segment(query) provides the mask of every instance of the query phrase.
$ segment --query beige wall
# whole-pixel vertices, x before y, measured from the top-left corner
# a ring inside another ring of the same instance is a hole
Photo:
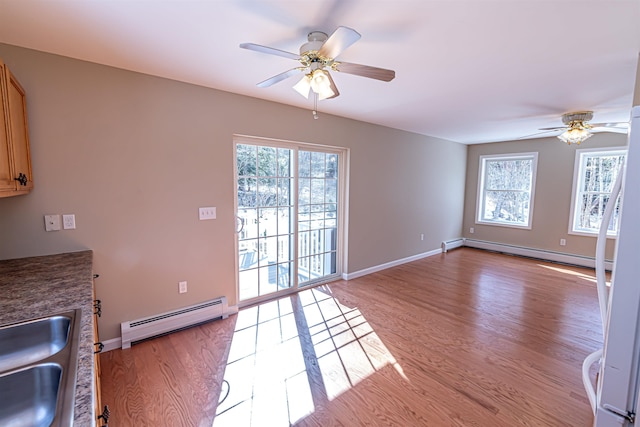
[[[608,133],[597,133],[579,146],[565,144],[556,137],[473,145],[468,147],[466,188],[465,193],[465,208],[463,228],[464,237],[468,238],[589,257],[595,257],[596,237],[574,235],[568,233],[569,226],[574,166],[576,149],[619,146],[627,146],[627,135]],[[475,223],[479,160],[480,155],[518,153],[522,152],[538,152],[538,160],[532,228],[530,230],[480,224]],[[614,239],[607,239],[606,259],[613,259]],[[560,246],[560,239],[566,239],[566,246]],[[469,232],[471,227],[475,228],[474,235]]]
[[[341,146],[351,149],[348,272],[353,272],[439,248],[441,241],[461,236],[467,146],[323,114],[314,121],[310,111],[6,45],[0,44],[0,55],[26,88],[30,128],[35,188],[30,195],[0,199],[0,259],[57,253],[88,248],[94,251],[95,271],[101,275],[97,283],[98,297],[104,302],[100,328],[103,341],[119,336],[119,323],[224,295],[236,305],[234,237],[233,134],[239,134]],[[75,213],[77,230],[44,232],[43,214]],[[199,206],[217,206],[217,221],[198,221],[197,212]],[[188,280],[189,293],[178,294],[178,282]]]

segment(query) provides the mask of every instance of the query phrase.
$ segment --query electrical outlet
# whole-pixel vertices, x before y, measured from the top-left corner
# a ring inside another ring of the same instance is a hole
[[[469,234],[474,234],[475,230],[474,227],[470,227],[469,232],[471,233]]]
[[[421,241],[425,240],[424,239],[424,234],[421,234],[420,237]]]
[[[186,293],[187,291],[187,281],[183,281],[179,282],[179,293]]]
[[[76,228],[75,219],[75,215],[73,214],[64,214],[62,215],[63,221],[63,228],[66,229],[74,229]]]
[[[566,246],[566,239],[560,239],[560,246]]]
[[[54,214],[56,215],[46,215],[44,216],[45,226],[45,230],[48,231],[59,231],[61,228],[60,219],[60,215]]]
[[[201,220],[205,220],[216,219],[216,207],[200,207],[199,210],[199,219]]]

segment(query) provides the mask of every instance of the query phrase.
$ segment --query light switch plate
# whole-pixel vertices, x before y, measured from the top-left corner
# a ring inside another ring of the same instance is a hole
[[[54,214],[56,215],[46,215],[44,216],[45,226],[45,230],[48,231],[59,231],[61,228],[60,219],[60,215]]]
[[[63,219],[63,228],[66,229],[76,229],[75,216],[74,214],[64,214],[62,215]]]
[[[205,220],[216,219],[216,207],[200,207],[199,210],[199,219],[201,220]]]

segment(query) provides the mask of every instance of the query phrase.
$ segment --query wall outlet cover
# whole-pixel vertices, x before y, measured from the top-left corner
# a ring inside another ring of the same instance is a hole
[[[63,228],[66,229],[76,229],[75,216],[74,214],[64,214],[62,215],[63,219]]]
[[[199,210],[199,219],[202,220],[207,220],[216,219],[216,207],[200,207]]]
[[[186,281],[182,281],[180,282],[179,283],[179,293],[186,293],[187,291],[187,283]]]
[[[54,214],[49,214],[51,215],[46,215],[44,216],[45,226],[45,230],[48,231],[59,231],[61,228],[60,219],[60,215]]]

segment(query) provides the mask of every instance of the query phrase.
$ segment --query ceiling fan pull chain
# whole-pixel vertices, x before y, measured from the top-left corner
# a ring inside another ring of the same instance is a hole
[[[313,117],[316,121],[318,118],[317,109],[318,95],[317,93],[312,91],[313,92],[314,100],[314,108],[312,112],[313,116]]]

